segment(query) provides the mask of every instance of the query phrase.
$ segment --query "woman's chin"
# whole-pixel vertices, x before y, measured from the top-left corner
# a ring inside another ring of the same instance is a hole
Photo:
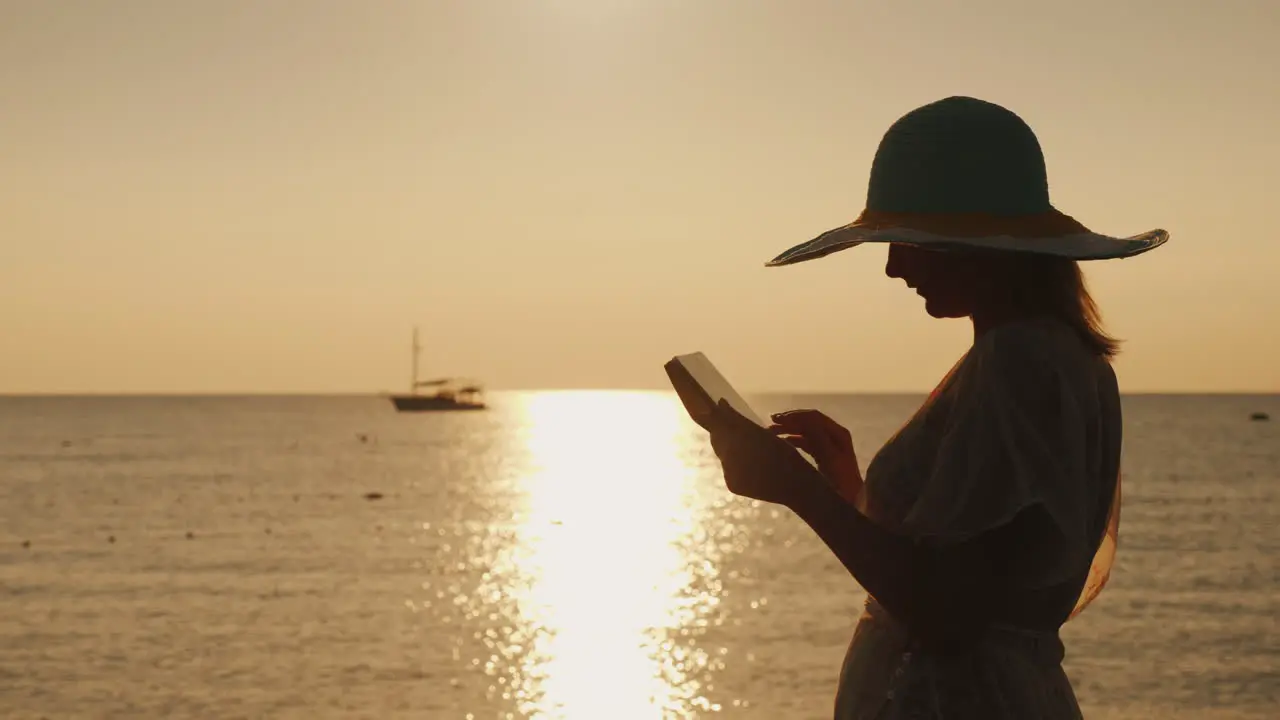
[[[968,314],[953,307],[925,298],[925,311],[932,317],[939,319],[951,319],[967,317]]]

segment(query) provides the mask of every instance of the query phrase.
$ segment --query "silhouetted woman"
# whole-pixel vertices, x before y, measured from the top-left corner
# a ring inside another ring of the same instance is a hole
[[[955,96],[917,109],[893,124],[879,146],[872,168],[866,209],[858,220],[783,253],[769,265],[793,264],[867,242],[890,243],[886,274],[917,290],[933,318],[971,318],[975,341],[917,412],[877,454],[862,477],[848,432],[816,410],[798,410],[775,415],[772,429],[760,428],[723,404],[712,422],[712,441],[731,492],[788,506],[816,532],[870,595],[842,667],[836,701],[836,718],[1077,718],[1081,713],[1064,671],[1058,629],[1102,590],[1114,556],[1120,497],[1121,407],[1111,362],[1118,343],[1104,333],[1075,261],[1129,257],[1165,243],[1163,229],[1124,239],[1099,235],[1051,207],[1042,152],[1034,133],[1019,117],[997,105]],[[817,470],[796,451],[797,447],[815,458]]]

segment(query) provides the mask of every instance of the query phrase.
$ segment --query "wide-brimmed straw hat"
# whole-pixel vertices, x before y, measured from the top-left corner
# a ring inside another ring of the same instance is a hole
[[[864,243],[899,243],[929,248],[1025,252],[1082,260],[1123,259],[1154,249],[1168,241],[1168,233],[1160,228],[1125,238],[1099,234],[1051,206],[1046,169],[1041,146],[1031,128],[1013,112],[994,104],[969,97],[950,97],[913,110],[894,123],[883,137],[873,161],[865,209],[858,219],[789,249],[768,262],[767,266],[782,266],[814,259]]]

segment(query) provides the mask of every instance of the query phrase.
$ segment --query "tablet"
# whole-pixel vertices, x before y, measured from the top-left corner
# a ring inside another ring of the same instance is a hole
[[[692,419],[706,429],[706,420],[720,400],[725,400],[741,414],[762,427],[769,426],[742,397],[702,352],[677,356],[663,366],[674,388]]]

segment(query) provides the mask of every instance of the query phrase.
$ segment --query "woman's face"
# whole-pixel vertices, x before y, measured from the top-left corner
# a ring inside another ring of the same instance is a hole
[[[992,281],[989,265],[979,256],[965,253],[923,249],[911,246],[892,244],[889,249],[885,272],[888,277],[901,279],[925,299],[927,313],[936,318],[959,318],[971,316],[980,300],[980,294]]]

